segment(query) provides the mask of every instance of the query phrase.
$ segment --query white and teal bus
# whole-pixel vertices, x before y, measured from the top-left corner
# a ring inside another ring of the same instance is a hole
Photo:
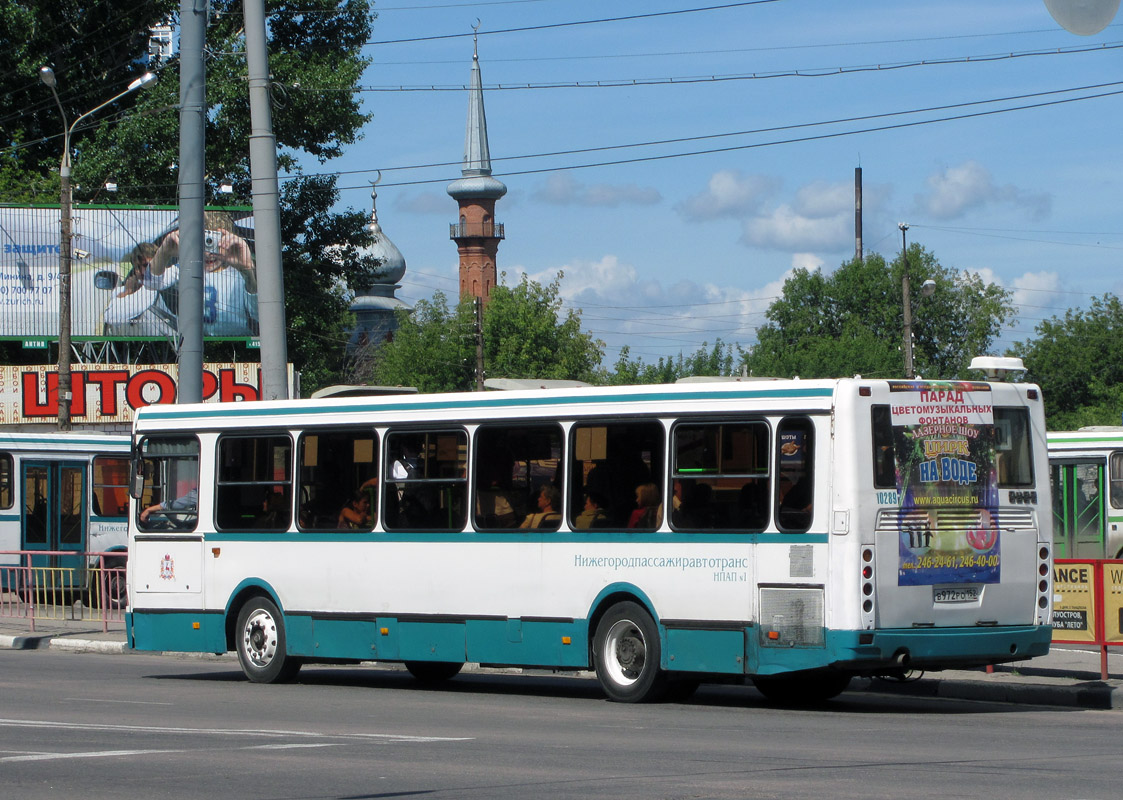
[[[420,681],[450,679],[466,664],[594,671],[610,700],[634,702],[687,694],[704,681],[751,681],[772,699],[811,700],[836,696],[854,676],[1014,661],[1047,653],[1051,636],[1052,536],[1042,402],[1036,386],[1000,383],[854,379],[770,380],[297,401],[147,407],[135,416],[127,628],[131,646],[143,650],[237,653],[247,678],[263,683],[291,678],[303,662],[401,662]]]
[[[1056,558],[1071,558],[1123,559],[1123,427],[1095,426],[1067,432],[1051,432],[1047,434],[1051,474]]]
[[[102,562],[114,578],[108,587],[110,604],[124,603],[124,574],[127,542],[128,492],[131,441],[127,435],[46,432],[28,433],[0,431],[0,590],[10,590],[31,580],[65,590],[88,589]],[[108,558],[91,553],[113,553]]]

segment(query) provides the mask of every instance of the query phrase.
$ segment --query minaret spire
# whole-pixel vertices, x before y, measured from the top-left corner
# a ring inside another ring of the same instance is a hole
[[[482,84],[478,53],[478,31],[481,23],[478,19],[473,28],[473,55],[470,82],[462,177],[448,185],[447,193],[459,202],[460,220],[450,227],[450,237],[457,243],[459,256],[460,293],[486,300],[497,279],[496,259],[498,242],[504,238],[503,225],[494,221],[494,202],[506,193],[507,187],[492,176]]]

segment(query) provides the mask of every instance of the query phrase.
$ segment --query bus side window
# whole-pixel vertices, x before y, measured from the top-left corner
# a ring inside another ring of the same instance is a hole
[[[0,453],[0,508],[5,509],[11,508],[13,503],[13,493],[12,489],[13,481],[13,461],[10,453]]]
[[[289,530],[291,519],[292,497],[292,443],[287,435],[272,435],[252,436],[228,435],[219,438],[217,479],[215,496],[216,528],[220,530],[241,530],[252,529],[278,531]]]
[[[527,425],[514,428],[495,426],[481,426],[476,433],[474,453],[473,494],[474,524],[479,530],[531,528],[542,530],[556,530],[560,527],[562,507],[558,500],[556,507],[543,507],[539,502],[544,489],[551,488],[560,496],[563,486],[562,433],[558,424],[544,425]],[[553,496],[553,492],[547,492],[546,498]]]
[[[813,504],[814,496],[814,429],[811,420],[804,419],[785,419],[778,428],[777,440],[777,510],[776,519],[777,527],[786,531],[805,531],[810,527],[814,514]]]
[[[467,436],[464,430],[437,430],[433,431],[390,431],[385,438],[385,462],[383,526],[388,529],[407,530],[461,531],[467,519]]]
[[[662,424],[655,420],[635,420],[624,422],[583,423],[573,426],[571,443],[569,523],[575,529],[605,528],[624,529],[629,527],[652,530],[660,525],[663,505],[664,447],[665,436]],[[656,498],[656,509],[641,523],[642,510],[639,505],[640,496]]]
[[[93,480],[92,511],[94,515],[113,517],[128,516],[128,485],[130,466],[129,458],[122,456],[95,456],[92,463]]]
[[[897,488],[895,457],[890,411],[889,405],[874,405],[871,409],[871,428],[872,432],[874,484],[875,488],[886,489]]]
[[[377,519],[378,475],[378,442],[372,430],[317,430],[302,435],[299,444],[298,504],[297,509],[298,526],[303,530],[336,530],[371,531]]]
[[[1117,451],[1110,454],[1109,459],[1110,493],[1110,501],[1113,508],[1123,508],[1123,451]]]
[[[769,526],[770,508],[769,426],[763,421],[723,421],[703,423],[680,422],[673,429],[672,459],[673,494],[671,524],[677,530],[719,530],[762,531]]]
[[[159,531],[179,531],[194,530],[198,514],[199,464],[199,442],[192,436],[176,436],[147,436],[139,444],[139,453],[143,466],[143,485],[137,508],[138,527],[142,530]]]

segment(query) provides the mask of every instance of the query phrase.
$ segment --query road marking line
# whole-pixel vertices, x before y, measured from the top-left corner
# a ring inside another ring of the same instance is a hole
[[[41,720],[24,720],[0,718],[0,727],[24,727],[90,731],[105,731],[125,733],[202,734],[232,736],[250,736],[275,738],[290,737],[384,741],[416,742],[420,743],[435,742],[472,741],[476,737],[441,737],[386,733],[357,733],[285,730],[202,728],[116,725],[101,723],[76,723]]]

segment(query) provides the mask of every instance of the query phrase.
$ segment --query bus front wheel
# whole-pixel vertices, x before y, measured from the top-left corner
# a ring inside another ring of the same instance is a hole
[[[291,680],[300,669],[300,661],[286,654],[286,642],[283,620],[275,604],[266,598],[256,597],[248,601],[240,610],[237,626],[237,650],[240,664],[249,681],[260,683],[276,683]]]
[[[610,608],[597,625],[594,639],[593,656],[595,670],[599,681],[609,699],[616,702],[636,703],[656,701],[663,698],[667,688],[667,678],[660,666],[660,643],[657,626],[645,609],[633,602],[622,602]]]

